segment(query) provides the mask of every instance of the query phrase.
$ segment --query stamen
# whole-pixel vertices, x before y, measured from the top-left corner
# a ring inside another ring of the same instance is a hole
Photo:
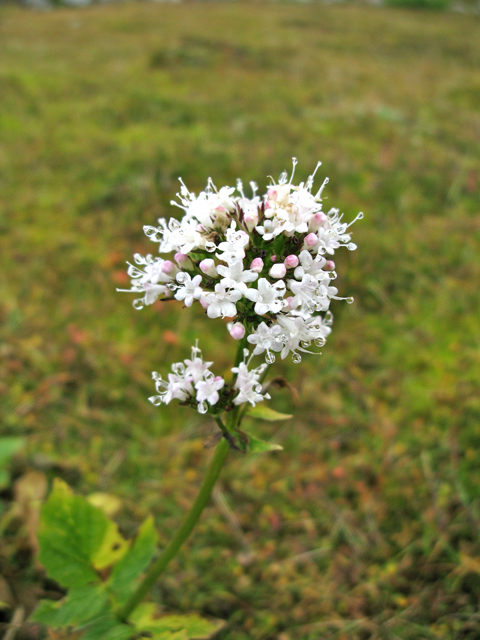
[[[325,187],[329,182],[329,178],[327,177],[326,177],[319,190],[315,196],[315,200],[319,199]]]
[[[296,157],[293,157],[292,160],[292,164],[293,166],[291,176],[289,181],[290,185],[292,183],[295,172],[295,169],[298,163],[298,161]]]

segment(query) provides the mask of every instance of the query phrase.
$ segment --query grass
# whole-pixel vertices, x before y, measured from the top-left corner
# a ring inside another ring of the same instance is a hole
[[[165,542],[194,496],[209,455],[202,444],[215,427],[198,415],[149,405],[152,370],[165,371],[176,357],[185,357],[195,336],[219,370],[228,367],[234,348],[220,324],[171,304],[134,312],[128,295],[114,292],[126,284],[125,261],[152,249],[141,228],[170,213],[179,175],[197,192],[210,174],[218,185],[277,176],[295,154],[305,177],[320,158],[329,181],[327,205],[340,207],[351,220],[362,209],[366,218],[353,227],[358,252],[338,255],[339,289],[355,296],[355,305],[334,304],[335,328],[322,357],[277,366],[301,392],[296,409],[287,393],[277,392],[270,406],[296,414],[290,424],[255,423],[258,434],[283,444],[285,451],[251,460],[233,454],[215,500],[195,534],[159,584],[155,595],[167,610],[195,610],[229,620],[219,640],[480,639],[479,450],[479,174],[480,94],[478,20],[470,16],[356,6],[265,4],[150,4],[134,3],[37,13],[10,6],[0,7],[0,277],[2,434],[28,436],[27,454],[18,460],[15,474],[63,475],[78,492],[104,491],[120,497],[119,525],[129,535],[150,510]],[[5,529],[0,567],[18,603],[29,609],[46,585],[33,565],[22,561],[28,549],[26,528],[14,520]],[[13,490],[2,492],[4,511],[12,505]]]

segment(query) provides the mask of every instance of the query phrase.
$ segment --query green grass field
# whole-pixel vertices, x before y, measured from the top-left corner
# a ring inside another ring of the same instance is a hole
[[[211,452],[202,447],[214,424],[181,408],[154,408],[146,399],[153,391],[151,370],[166,372],[174,359],[185,358],[195,337],[218,370],[229,367],[235,348],[222,325],[176,303],[134,311],[131,296],[114,291],[128,283],[125,268],[133,253],[153,251],[141,228],[170,213],[179,175],[197,193],[211,175],[218,187],[241,177],[264,185],[299,157],[299,173],[306,177],[320,159],[319,180],[329,175],[326,206],[338,206],[349,221],[362,209],[366,217],[352,228],[358,251],[336,254],[341,293],[355,296],[355,304],[334,303],[335,329],[321,357],[306,357],[300,366],[282,362],[277,368],[300,392],[296,408],[287,392],[275,392],[270,407],[296,413],[292,421],[279,424],[255,422],[256,433],[283,445],[284,451],[252,459],[233,454],[214,499],[193,536],[158,585],[154,595],[167,611],[196,611],[228,620],[219,640],[480,639],[480,425],[480,260],[480,19],[458,14],[310,4],[161,4],[134,3],[34,13],[11,6],[0,6],[0,382],[2,434],[26,436],[27,448],[14,464],[12,478],[63,476],[78,493],[105,492],[121,498],[116,520],[127,535],[152,511],[164,544],[193,499]],[[29,558],[29,520],[16,517],[1,525],[0,570],[10,587],[15,605],[0,614],[6,623],[19,603],[28,610],[50,588]],[[1,494],[3,514],[9,513],[16,495],[10,487]],[[24,626],[15,640],[37,637],[35,629]]]

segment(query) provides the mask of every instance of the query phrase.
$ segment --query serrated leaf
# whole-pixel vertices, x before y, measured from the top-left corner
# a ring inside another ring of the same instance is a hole
[[[294,415],[284,414],[276,411],[268,407],[261,404],[258,404],[254,407],[249,408],[246,414],[247,416],[268,421],[278,421],[290,419]]]
[[[42,508],[39,534],[40,550],[39,559],[51,577],[59,582],[63,587],[78,588],[101,580],[95,569],[106,567],[105,561],[113,561],[120,538],[115,524],[109,520],[103,511],[92,505],[82,496],[75,496],[69,487],[63,481],[56,479],[52,493]],[[109,552],[114,555],[108,556]]]
[[[183,640],[183,638],[190,640],[208,640],[224,626],[224,621],[216,619],[210,621],[195,614],[177,615],[159,615],[155,604],[151,603],[142,603],[131,615],[130,620],[137,628],[140,631],[147,631],[153,633],[153,637],[157,640]]]
[[[262,440],[248,434],[249,439],[248,450],[249,453],[261,453],[270,451],[283,450],[283,447],[280,445]]]
[[[154,527],[153,517],[149,516],[140,527],[136,538],[131,546],[119,562],[115,565],[108,581],[108,587],[115,596],[120,604],[126,602],[136,585],[136,582],[142,573],[147,567],[156,551],[158,539],[158,535]]]
[[[104,588],[100,585],[90,585],[88,586],[71,590],[66,598],[56,602],[45,600],[41,601],[40,604],[32,616],[33,621],[38,622],[54,629],[59,629],[64,627],[71,626],[76,628],[84,626],[90,621],[109,610],[109,600]]]

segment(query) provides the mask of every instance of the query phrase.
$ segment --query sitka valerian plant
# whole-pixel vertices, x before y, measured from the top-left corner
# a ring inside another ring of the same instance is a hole
[[[256,183],[251,182],[252,196],[247,197],[240,179],[235,188],[227,186],[217,189],[211,179],[198,197],[182,183],[175,205],[183,211],[181,219],[159,219],[158,226],[144,226],[145,233],[166,257],[136,254],[128,269],[136,310],[160,301],[179,300],[186,308],[199,303],[209,319],[228,318],[228,332],[238,345],[230,376],[223,377],[212,371],[214,362],[204,360],[197,341],[184,361],[173,363],[169,374],[152,373],[156,392],[149,399],[156,406],[176,401],[202,414],[210,414],[219,426],[218,440],[200,490],[187,516],[167,546],[157,555],[155,533],[151,519],[142,525],[134,542],[123,540],[114,524],[101,511],[58,482],[43,509],[40,558],[50,575],[71,592],[60,603],[42,602],[34,617],[50,627],[80,630],[85,640],[126,640],[144,635],[157,639],[183,640],[210,637],[221,627],[221,621],[207,621],[195,616],[160,615],[153,603],[142,603],[150,589],[192,531],[208,500],[230,449],[248,453],[282,448],[262,441],[240,428],[245,414],[276,420],[290,418],[258,403],[271,399],[265,378],[277,355],[300,364],[303,353],[317,353],[331,332],[333,318],[329,308],[332,299],[353,302],[353,298],[337,296],[334,255],[337,248],[357,249],[338,209],[322,210],[322,194],[328,179],[314,192],[314,179],[320,163],[304,183],[294,184],[295,158],[290,178],[285,171],[260,197]],[[254,357],[261,356],[261,361],[253,364]]]

